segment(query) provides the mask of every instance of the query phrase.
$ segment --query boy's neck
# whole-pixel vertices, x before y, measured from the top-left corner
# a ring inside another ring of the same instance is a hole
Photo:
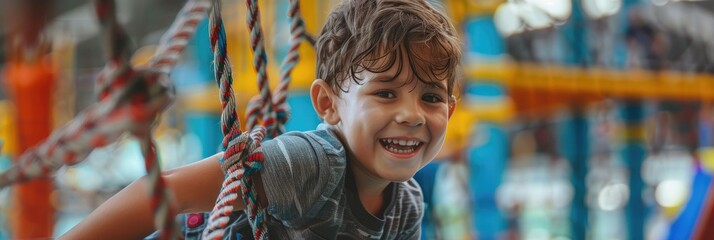
[[[363,170],[360,166],[355,166],[350,168],[353,173],[355,183],[360,201],[365,209],[371,214],[378,217],[381,216],[384,207],[385,191],[391,182],[376,178]]]

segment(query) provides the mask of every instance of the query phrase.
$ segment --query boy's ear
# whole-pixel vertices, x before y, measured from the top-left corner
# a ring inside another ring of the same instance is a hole
[[[310,90],[310,94],[313,106],[316,112],[322,120],[323,119],[327,124],[334,125],[339,123],[340,119],[336,109],[335,104],[336,97],[331,87],[322,79],[316,79],[312,84]]]
[[[449,99],[448,108],[449,106],[448,115],[448,120],[452,116],[455,109],[456,103],[456,99],[454,95],[451,95]]]

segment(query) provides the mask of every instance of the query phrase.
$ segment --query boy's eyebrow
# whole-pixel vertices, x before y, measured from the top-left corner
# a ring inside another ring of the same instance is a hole
[[[377,75],[374,79],[374,81],[382,83],[386,83],[395,81],[396,79],[395,77],[387,74],[379,74],[381,75]]]
[[[443,84],[441,82],[437,83],[433,83],[434,82],[430,83],[426,83],[426,85],[430,88],[434,88],[442,91],[447,92],[447,90]]]
[[[380,75],[376,76],[370,81],[365,82],[368,84],[371,83],[377,83],[381,84],[383,83],[387,83],[396,82],[394,81],[397,79],[392,76],[383,75]]]

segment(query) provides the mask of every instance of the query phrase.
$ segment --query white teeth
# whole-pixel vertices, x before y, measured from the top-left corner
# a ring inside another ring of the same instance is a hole
[[[404,150],[392,148],[393,147],[387,147],[387,149],[391,152],[402,154],[413,152],[415,149]]]
[[[415,146],[419,146],[421,143],[420,141],[416,140],[407,140],[389,139],[380,139],[380,141],[386,144],[395,144],[403,146],[411,146],[411,147]]]
[[[415,140],[390,139],[380,139],[379,141],[381,142],[388,151],[399,154],[407,154],[416,151],[416,150],[422,143],[421,141]],[[395,148],[397,144],[401,148]],[[405,148],[407,149],[402,149]]]

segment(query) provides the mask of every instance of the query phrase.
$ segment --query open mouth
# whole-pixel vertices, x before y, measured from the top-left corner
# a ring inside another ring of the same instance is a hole
[[[420,141],[416,140],[409,140],[390,138],[385,138],[383,139],[379,139],[380,144],[388,151],[397,154],[409,154],[415,152],[424,144]]]

